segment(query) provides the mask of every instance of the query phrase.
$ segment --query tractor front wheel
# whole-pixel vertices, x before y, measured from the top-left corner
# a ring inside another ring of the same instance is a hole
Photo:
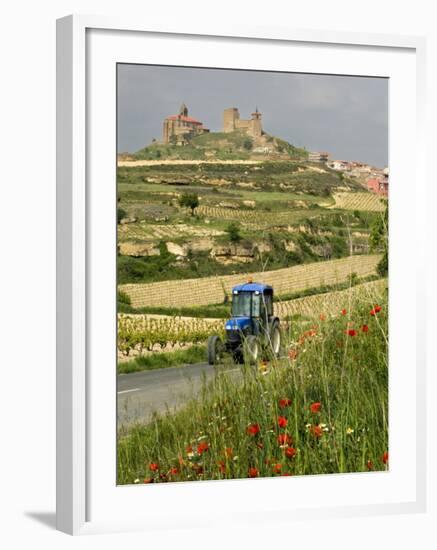
[[[223,356],[224,347],[223,343],[218,335],[214,335],[210,336],[209,335],[207,349],[208,347],[208,362],[210,365],[214,365],[218,363],[222,360]]]
[[[253,335],[250,335],[245,338],[243,346],[243,351],[244,361],[250,364],[254,364],[258,361],[260,354],[260,346],[257,337]]]

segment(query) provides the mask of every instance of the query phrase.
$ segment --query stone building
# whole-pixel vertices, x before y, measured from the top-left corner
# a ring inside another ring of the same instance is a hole
[[[178,115],[173,115],[169,116],[164,120],[163,127],[163,143],[166,144],[171,143],[177,145],[184,145],[188,143],[192,137],[202,134],[210,131],[206,128],[205,128],[202,122],[193,118],[188,115],[188,109],[186,105],[182,104]]]
[[[261,118],[262,116],[257,107],[255,112],[251,113],[251,119],[241,119],[238,108],[233,107],[224,110],[223,119],[223,132],[227,133],[239,130],[243,130],[251,137],[255,139],[261,137],[263,133]]]

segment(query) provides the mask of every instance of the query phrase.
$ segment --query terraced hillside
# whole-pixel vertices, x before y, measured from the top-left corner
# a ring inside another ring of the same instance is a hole
[[[385,208],[384,200],[382,200],[378,195],[367,192],[365,193],[338,193],[334,194],[335,204],[335,208],[341,209],[362,211],[383,212]]]
[[[315,263],[270,271],[215,277],[208,277],[175,281],[167,281],[145,284],[130,284],[120,285],[119,289],[128,295],[134,308],[150,306],[179,307],[222,303],[230,293],[233,286],[245,280],[249,275],[256,281],[262,281],[273,286],[277,295],[294,292],[304,289],[343,282],[353,273],[363,277],[375,274],[376,267],[380,259],[379,255],[372,255],[352,256],[336,260]]]

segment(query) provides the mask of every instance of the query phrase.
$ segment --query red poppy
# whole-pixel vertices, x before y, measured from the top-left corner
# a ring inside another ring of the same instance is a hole
[[[292,441],[291,437],[287,434],[279,434],[277,438],[279,445],[288,445],[292,443]]]
[[[374,309],[376,313],[379,313],[381,310],[381,306],[377,305],[375,305]]]
[[[179,470],[175,467],[171,468],[169,473],[172,475],[177,475],[179,474]]]
[[[152,483],[153,483],[154,479],[153,481],[153,478],[146,478],[145,480],[144,478],[144,482],[145,484]]]
[[[376,314],[375,309],[372,309],[370,312],[370,314],[371,316],[375,316]]]
[[[346,332],[346,334],[352,337],[356,336],[357,335],[357,331],[354,329],[348,329]]]
[[[149,466],[150,471],[157,471],[159,467],[157,463],[150,463]]]
[[[362,332],[363,332],[367,333],[369,330],[369,329],[368,325],[363,325],[361,328]]]
[[[274,473],[279,473],[277,474],[281,473],[282,468],[282,464],[278,463],[273,465],[273,469]]]
[[[248,434],[253,436],[257,435],[260,431],[260,428],[258,424],[250,424],[247,428],[247,432]]]
[[[374,466],[372,461],[370,460],[368,460],[367,463],[367,468],[369,471],[374,469],[373,468]]]
[[[279,401],[279,407],[282,409],[287,407],[291,405],[292,402],[291,399],[284,398]]]
[[[282,416],[279,416],[278,419],[278,425],[280,428],[284,428],[286,427],[288,422],[286,418]]]
[[[203,441],[198,445],[197,449],[197,453],[200,455],[207,451],[208,451],[209,447],[208,443],[204,441]]]
[[[250,467],[248,473],[248,477],[253,478],[258,477],[258,472],[257,468],[253,467]]]
[[[314,426],[312,426],[311,430],[313,435],[318,438],[320,438],[323,434],[323,432],[320,426],[316,425]]]
[[[346,309],[342,309],[341,312],[342,315],[346,315],[347,314],[347,310]]]
[[[319,413],[321,409],[321,403],[319,402],[315,402],[310,405],[310,409],[312,413]]]
[[[226,469],[226,467],[224,461],[219,461],[218,464],[219,468],[221,472],[221,473],[225,473]]]
[[[291,447],[287,447],[285,450],[285,454],[287,457],[288,458],[293,458],[296,456],[297,452],[297,451],[295,448]]]
[[[387,464],[389,460],[389,456],[387,451],[385,451],[382,456],[381,459],[384,464]]]
[[[233,457],[233,449],[228,447],[229,448],[225,448],[225,453],[226,457],[231,458]]]
[[[290,473],[282,473],[281,476],[292,476],[292,474]]]

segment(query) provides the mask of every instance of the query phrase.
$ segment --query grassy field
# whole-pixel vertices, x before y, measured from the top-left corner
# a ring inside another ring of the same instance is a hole
[[[388,469],[388,376],[387,353],[387,306],[386,285],[379,285],[364,293],[343,294],[337,305],[343,309],[327,317],[324,311],[312,311],[319,315],[315,321],[291,323],[286,342],[286,359],[267,360],[255,366],[243,365],[241,380],[237,383],[219,367],[212,382],[204,384],[199,396],[189,401],[183,409],[174,412],[170,402],[168,414],[155,415],[151,424],[135,426],[118,441],[118,484],[245,478],[249,477],[364,472]]]

